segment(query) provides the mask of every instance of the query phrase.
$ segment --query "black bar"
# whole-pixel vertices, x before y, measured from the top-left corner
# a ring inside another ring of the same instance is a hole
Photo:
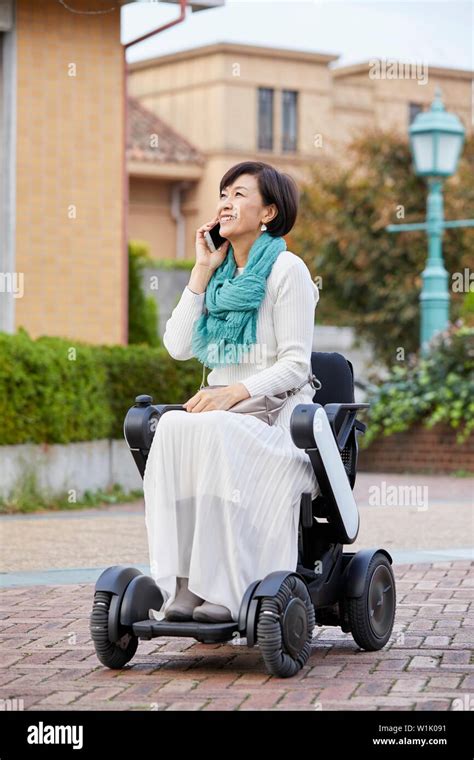
[[[204,746],[210,755],[225,757],[261,747],[267,758],[273,748],[280,758],[288,752],[288,759],[309,754],[336,760],[346,751],[351,758],[361,757],[448,758],[455,760],[471,759],[473,755],[472,728],[472,713],[468,708],[457,711],[440,712],[428,711],[322,711],[317,703],[302,710],[260,710],[216,711],[162,711],[157,708],[144,711],[6,711],[0,712],[0,760],[18,760],[25,757],[90,758],[161,757],[165,748],[168,756],[182,756],[183,752],[196,753]],[[51,739],[62,739],[70,739],[69,743],[45,743]],[[65,727],[62,735],[56,727]],[[43,743],[30,743],[35,740]]]

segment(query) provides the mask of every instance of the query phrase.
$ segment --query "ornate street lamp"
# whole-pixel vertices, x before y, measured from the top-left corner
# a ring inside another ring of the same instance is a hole
[[[456,172],[458,162],[464,140],[465,130],[459,118],[454,114],[446,112],[442,101],[440,88],[436,87],[434,100],[429,111],[418,113],[409,129],[409,139],[414,162],[415,174],[426,178],[428,185],[427,212],[426,223],[388,225],[385,230],[392,232],[415,230],[426,230],[428,238],[428,257],[426,267],[422,273],[423,287],[420,295],[421,313],[420,343],[422,353],[426,353],[427,345],[435,333],[446,329],[449,319],[449,308],[450,296],[448,284],[448,273],[444,265],[442,251],[442,236],[445,228],[468,226],[474,226],[474,220],[444,221],[442,181]]]
[[[441,96],[441,89],[437,87],[435,93],[435,98],[429,111],[418,113],[409,129],[409,136],[416,174],[429,178],[444,178],[453,175],[456,171],[459,158],[464,140],[465,130],[460,120],[455,114],[446,112]]]

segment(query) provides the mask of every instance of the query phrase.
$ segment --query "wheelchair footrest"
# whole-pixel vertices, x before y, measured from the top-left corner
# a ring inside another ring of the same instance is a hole
[[[162,636],[169,636],[190,637],[207,642],[220,642],[232,639],[234,632],[238,632],[238,622],[214,623],[202,623],[197,621],[181,622],[176,622],[164,620],[160,621],[149,619],[133,623],[132,627],[134,635],[141,639],[150,639]]]

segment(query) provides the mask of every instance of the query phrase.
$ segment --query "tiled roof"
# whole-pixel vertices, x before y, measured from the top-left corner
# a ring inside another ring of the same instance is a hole
[[[205,163],[205,156],[185,138],[177,132],[159,117],[140,103],[136,97],[128,96],[127,152],[127,160],[132,161],[145,161],[153,163],[192,163],[200,166]],[[154,141],[158,142],[156,147]]]

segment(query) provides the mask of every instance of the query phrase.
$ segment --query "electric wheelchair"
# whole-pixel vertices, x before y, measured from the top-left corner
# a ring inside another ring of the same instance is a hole
[[[243,637],[249,647],[258,646],[268,672],[279,677],[292,677],[303,667],[310,656],[314,626],[336,626],[351,634],[359,647],[371,651],[381,649],[390,638],[395,617],[396,593],[391,556],[385,549],[373,548],[351,553],[343,551],[343,545],[354,543],[359,529],[359,514],[352,492],[356,476],[359,436],[367,427],[356,417],[357,411],[370,405],[354,403],[353,365],[342,354],[313,352],[311,358],[312,370],[322,386],[315,393],[312,404],[298,404],[292,413],[290,427],[293,442],[308,454],[322,492],[313,500],[310,492],[301,495],[298,541],[298,560],[296,569],[282,568],[252,582],[246,590],[241,602],[238,621],[216,623],[159,621],[149,618],[149,610],[162,608],[164,598],[155,581],[134,567],[115,565],[103,571],[96,583],[90,622],[90,633],[99,662],[110,668],[119,669],[131,660],[137,650],[138,640],[166,636],[191,637],[203,643],[224,642]],[[154,433],[162,415],[173,408],[186,411],[182,405],[153,404],[150,395],[139,395],[124,419],[124,435],[139,472],[143,476]]]

